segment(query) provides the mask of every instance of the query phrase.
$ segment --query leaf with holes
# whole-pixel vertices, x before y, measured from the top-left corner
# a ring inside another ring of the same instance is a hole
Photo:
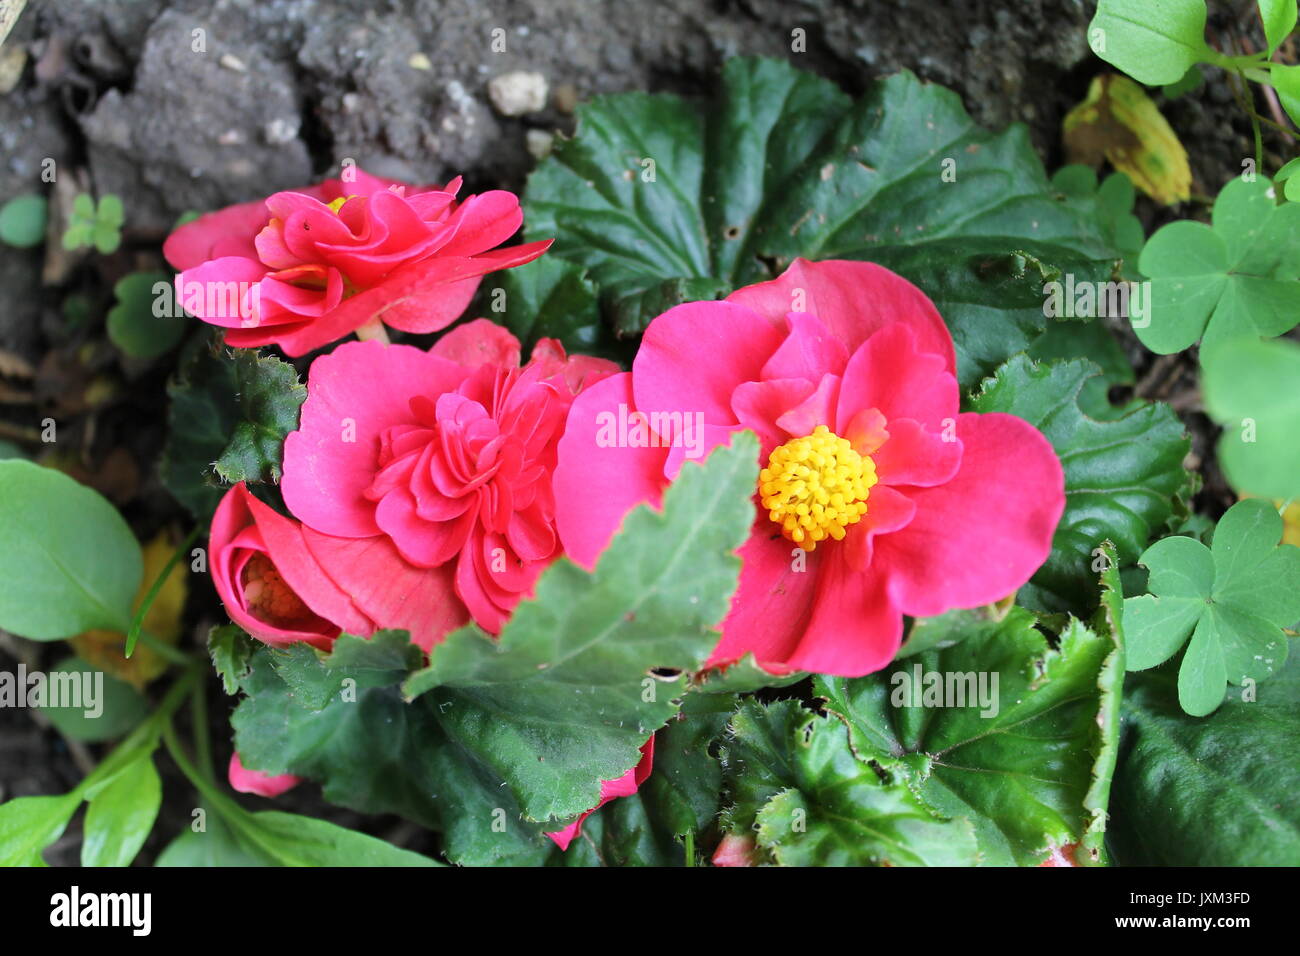
[[[919,285],[936,302],[956,341],[959,377],[968,385],[1023,348],[1046,326],[1041,286],[1064,273],[1099,282],[1111,274],[1116,256],[1093,213],[1066,202],[1051,186],[1022,126],[995,135],[974,125],[955,94],[904,73],[882,80],[856,103],[826,80],[771,59],[733,58],[724,67],[721,88],[713,100],[697,106],[673,96],[630,93],[596,99],[579,109],[579,128],[530,177],[525,200],[529,235],[556,237],[552,253],[586,266],[623,333],[640,331],[659,311],[684,298],[707,298],[772,276],[795,258],[871,260],[893,269]]]

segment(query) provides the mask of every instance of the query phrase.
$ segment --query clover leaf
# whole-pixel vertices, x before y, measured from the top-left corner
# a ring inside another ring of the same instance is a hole
[[[1233,487],[1243,493],[1285,499],[1300,497],[1300,392],[1294,386],[1300,379],[1300,345],[1285,340],[1261,341],[1250,339],[1225,344],[1203,360],[1203,387],[1206,409],[1225,428],[1217,448],[1220,464]]]
[[[62,237],[63,247],[69,251],[92,245],[102,254],[112,254],[121,244],[120,230],[124,220],[124,209],[120,197],[110,194],[102,196],[97,205],[91,196],[83,193],[74,198],[70,222]]]
[[[1263,680],[1281,668],[1287,658],[1287,639],[1281,630],[1300,619],[1300,593],[1293,585],[1300,576],[1300,548],[1278,544],[1283,534],[1283,520],[1267,502],[1251,498],[1234,505],[1217,524],[1210,549],[1190,537],[1173,536],[1157,542],[1144,553],[1139,561],[1150,570],[1149,594],[1124,601],[1124,622],[1129,644],[1128,670],[1145,670],[1168,660],[1191,638],[1179,669],[1178,694],[1180,705],[1188,713],[1199,717],[1213,712],[1223,700],[1226,684]]]
[[[1259,176],[1250,182],[1237,177],[1223,188],[1213,206],[1211,225],[1184,219],[1162,227],[1147,242],[1137,265],[1151,281],[1147,321],[1133,323],[1138,338],[1155,353],[1169,354],[1186,349],[1203,336],[1207,348],[1233,338],[1281,335],[1294,326],[1300,316],[1295,307],[1300,295],[1300,205],[1276,203],[1274,187],[1267,177]]]

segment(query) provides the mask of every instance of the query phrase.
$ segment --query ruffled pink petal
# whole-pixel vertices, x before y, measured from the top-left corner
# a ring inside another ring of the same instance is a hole
[[[176,275],[176,300],[186,311],[211,324],[226,328],[239,329],[257,325],[257,317],[249,307],[248,293],[267,275],[267,268],[255,259],[233,256],[228,256],[207,261]]]
[[[344,538],[321,534],[304,526],[304,538],[312,554],[336,585],[349,594],[357,607],[379,627],[409,630],[411,640],[427,653],[450,632],[466,623],[469,616],[454,590],[454,566],[449,563],[433,569],[418,568],[405,561],[387,537]]]
[[[759,664],[770,670],[780,670],[793,654],[811,616],[820,570],[829,548],[823,546],[812,552],[805,552],[782,535],[765,513],[755,523],[753,532],[738,553],[742,561],[739,585],[728,614],[721,627],[722,636],[707,662],[706,667],[724,666],[753,653]]]
[[[777,425],[792,437],[799,437],[809,435],[820,425],[833,426],[835,419],[835,409],[841,386],[840,376],[832,374],[824,374],[813,392],[802,402],[782,415],[777,421]]]
[[[822,321],[813,315],[795,312],[788,315],[789,333],[785,340],[763,367],[762,374],[763,379],[788,379],[801,378],[816,382],[827,373],[838,375],[842,373],[849,354],[843,342],[834,336]]]
[[[549,378],[558,374],[563,375],[566,384],[572,394],[578,394],[591,385],[623,371],[618,364],[610,360],[581,354],[569,357],[559,340],[552,338],[542,338],[536,342],[529,361],[541,365],[543,378]]]
[[[306,545],[300,524],[283,516],[253,496],[242,482],[232,489],[232,493],[238,489],[258,528],[266,547],[268,556],[285,582],[311,610],[351,634],[366,636],[374,629],[373,623],[357,609],[348,595],[336,586],[317,564]]]
[[[786,662],[792,669],[845,677],[858,677],[880,670],[892,660],[902,641],[902,613],[889,599],[884,580],[872,570],[864,574],[854,570],[842,549],[831,549],[822,565],[812,614],[794,652]]]
[[[619,405],[627,415],[635,411],[630,373],[621,373],[605,379],[587,389],[572,403],[565,431],[558,444],[558,461],[552,480],[556,503],[556,526],[567,556],[590,571],[631,508],[646,501],[659,508],[665,483],[663,476],[667,449],[658,447],[618,447]]]
[[[364,496],[374,478],[381,435],[390,427],[411,422],[411,397],[454,390],[467,374],[463,366],[416,348],[368,341],[347,343],[314,361],[309,374],[308,397],[302,408],[299,429],[286,437],[282,489],[288,509],[304,523],[323,533],[352,537],[363,537],[379,533],[374,504]]]
[[[726,834],[720,842],[712,858],[712,864],[717,867],[747,867],[755,865],[756,841],[754,837],[746,834]]]
[[[873,263],[838,260],[817,262],[797,258],[778,279],[741,288],[727,297],[727,301],[740,304],[776,323],[792,311],[813,314],[852,352],[878,330],[892,323],[902,322],[912,328],[922,351],[936,353],[944,358],[948,372],[955,372],[955,352],[950,334],[934,304],[911,283],[894,273]]]
[[[1052,537],[1065,507],[1063,470],[1050,444],[1042,434],[1019,417],[1001,413],[965,414],[957,418],[957,434],[963,444],[962,464],[951,482],[935,487],[904,489],[916,506],[916,515],[903,530],[877,539],[871,571],[888,576],[890,598],[906,615],[933,616],[953,608],[975,607],[1000,600],[1020,588],[1050,555]]]
[[[837,421],[845,426],[863,410],[875,408],[885,416],[886,427],[897,418],[913,419],[936,431],[951,425],[959,409],[959,392],[955,376],[945,368],[945,360],[941,355],[923,351],[911,327],[897,322],[876,332],[851,355],[845,370],[839,395]]]
[[[523,217],[517,196],[513,193],[501,190],[492,190],[467,198],[452,214],[448,222],[455,227],[455,235],[439,251],[439,255],[458,256],[473,256],[498,246],[513,236],[522,223]]]
[[[376,318],[387,323],[391,318],[401,323],[394,326],[412,332],[433,332],[445,327],[458,318],[468,301],[465,285],[449,286],[490,272],[523,264],[541,255],[550,245],[549,241],[489,251],[474,257],[434,257],[395,270],[378,286],[346,299],[333,311],[297,331],[278,337],[277,341],[288,355],[297,356],[335,341]],[[418,321],[410,306],[430,310],[428,319]],[[438,295],[449,296],[450,309],[436,299]]]
[[[709,301],[681,304],[654,319],[647,328],[633,366],[636,406],[647,413],[664,412],[702,413],[707,423],[717,425],[735,424],[730,398],[739,384],[760,379],[764,364],[785,338],[785,317],[769,321],[736,304]]]
[[[431,349],[432,353],[464,366],[474,368],[487,363],[502,368],[512,369],[520,365],[521,349],[519,341],[505,328],[484,318],[478,318],[454,328],[445,333]]]
[[[231,788],[238,792],[247,793],[269,798],[275,798],[302,782],[302,778],[290,774],[272,775],[244,767],[237,752],[232,754],[228,769],[228,780]]]
[[[794,437],[777,423],[791,410],[800,406],[817,390],[812,380],[798,379],[770,379],[742,384],[734,390],[731,400],[732,411],[741,425],[755,432],[760,439],[763,462],[775,447]]]
[[[172,232],[164,242],[163,253],[168,263],[179,272],[193,269],[213,257],[213,250],[219,243],[227,255],[239,255],[249,258],[257,258],[253,239],[270,218],[264,199],[251,202],[230,206],[218,211],[206,214]]]
[[[448,282],[431,290],[394,303],[382,314],[383,322],[393,328],[415,334],[423,334],[437,331],[447,327],[461,317],[472,301],[481,281],[481,277],[476,275],[469,278]]]

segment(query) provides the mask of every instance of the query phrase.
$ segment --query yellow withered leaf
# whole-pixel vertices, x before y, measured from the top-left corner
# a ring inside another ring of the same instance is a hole
[[[130,660],[124,657],[126,637],[123,633],[107,630],[91,630],[72,638],[71,642],[79,656],[99,669],[141,688],[167,670],[167,662],[143,641],[138,643]],[[142,630],[169,644],[176,645],[180,635],[181,619],[188,592],[187,576],[190,572],[188,561],[182,560],[177,562],[160,589],[142,622]],[[132,609],[137,609],[176,548],[166,531],[162,531],[143,548],[143,577]]]
[[[1168,205],[1189,199],[1192,179],[1185,149],[1168,123],[1140,85],[1124,76],[1107,74],[1094,78],[1086,99],[1067,114],[1063,123],[1063,138],[1069,162],[1099,166],[1103,159],[1130,178],[1136,187],[1160,203]]]

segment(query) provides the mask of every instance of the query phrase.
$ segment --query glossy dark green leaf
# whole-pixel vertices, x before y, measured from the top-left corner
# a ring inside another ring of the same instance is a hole
[[[603,326],[595,288],[579,266],[548,254],[523,266],[494,273],[485,278],[470,314],[486,316],[505,326],[520,340],[525,358],[541,338],[557,338],[569,354],[592,354],[617,357],[617,347]]]
[[[845,722],[857,757],[878,762],[903,776],[926,804],[948,817],[968,819],[974,824],[981,865],[1037,865],[1055,848],[1079,843],[1104,809],[1104,792],[1093,793],[1095,768],[1113,744],[1098,726],[1107,695],[1115,693],[1123,667],[1119,638],[1072,621],[1060,637],[1060,649],[1050,647],[1030,613],[1015,607],[994,631],[983,627],[947,649],[925,651],[895,663],[885,674],[860,679],[818,678],[817,685],[829,711]],[[1109,767],[1102,760],[1103,784],[1109,781]]]
[[[199,336],[186,347],[176,378],[167,386],[171,402],[168,418],[168,441],[159,470],[169,491],[200,520],[208,521],[227,485],[240,481],[279,481],[284,437],[297,426],[299,409],[307,394],[291,364],[244,349],[229,352]]]
[[[820,717],[791,700],[765,706],[752,698],[744,700],[731,723],[723,753],[730,804],[724,815],[725,827],[730,833],[754,833],[761,851],[782,865],[891,865],[895,866],[970,865],[977,860],[975,831],[969,819],[947,819],[923,803],[908,785],[901,768],[889,768],[858,757],[845,724],[834,717]]]
[[[632,93],[596,99],[579,110],[579,134],[561,143],[531,176],[525,198],[530,236],[557,238],[552,253],[586,266],[623,331],[639,331],[658,309],[687,295],[703,299],[772,276],[796,257],[868,259],[889,266],[916,283],[935,300],[957,340],[959,377],[969,385],[1021,348],[1043,327],[1042,276],[1058,272],[1103,279],[1112,269],[1114,254],[1093,215],[1070,206],[1052,188],[1022,126],[994,135],[974,125],[955,94],[903,72],[877,83],[856,103],[825,80],[774,60],[733,58],[724,67],[721,89],[713,100],[696,106],[673,96]]]
[[[1087,416],[1079,407],[1079,394],[1089,378],[1098,374],[1097,366],[1084,360],[1037,365],[1022,355],[1010,360],[970,403],[974,412],[1009,412],[1038,427],[1052,443],[1065,471],[1066,509],[1056,533],[1048,561],[1021,590],[1018,600],[1027,607],[1050,611],[1089,612],[1095,600],[1095,577],[1101,569],[1096,551],[1105,539],[1115,542],[1121,565],[1132,564],[1172,513],[1174,497],[1189,479],[1181,464],[1190,446],[1178,417],[1165,405],[1150,404],[1112,421],[1098,421]]]
[[[1129,676],[1125,686],[1124,731],[1113,794],[1110,841],[1118,862],[1128,865],[1167,866],[1295,866],[1300,860],[1300,805],[1294,797],[1300,789],[1300,695],[1300,655],[1292,655],[1288,664],[1266,684],[1234,690],[1214,714],[1200,719],[1185,714],[1179,704],[1175,672],[1172,666]]]

